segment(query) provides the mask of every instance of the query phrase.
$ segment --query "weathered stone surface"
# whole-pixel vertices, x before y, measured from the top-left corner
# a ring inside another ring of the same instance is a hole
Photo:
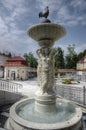
[[[54,41],[58,40],[60,38],[65,35],[66,31],[65,30],[62,26],[56,24],[50,23],[41,23],[43,24],[36,25],[30,28],[28,32],[29,36],[36,40],[40,46],[41,48],[37,50],[37,53],[39,57],[38,63],[38,67],[37,71],[38,75],[38,80],[39,90],[36,94],[35,103],[34,102],[32,99],[21,101],[12,106],[12,107],[10,110],[10,119],[9,119],[7,124],[9,123],[8,129],[11,128],[11,130],[81,130],[81,121],[82,113],[80,108],[69,102],[65,100],[58,99],[57,101],[56,96],[53,90],[54,82],[54,60],[55,52],[52,48]],[[26,107],[29,103],[30,104],[28,107],[30,110],[27,111]],[[16,111],[20,111],[20,114],[19,116],[19,113]],[[68,116],[68,111],[69,113],[70,116]],[[28,103],[25,105],[26,101]],[[34,109],[31,109],[33,107],[34,105]],[[29,111],[31,113],[28,115]],[[21,115],[22,114],[21,112],[23,112],[23,115]],[[63,116],[62,114],[64,114],[64,118]],[[22,111],[21,109],[22,107]],[[60,112],[60,116],[59,115]],[[66,112],[66,116],[65,114]],[[49,115],[49,119],[48,117]]]
[[[54,49],[52,49],[48,47],[44,47],[42,48],[37,50],[37,53],[39,57],[38,66],[37,72],[38,74],[38,83],[40,88],[40,92],[41,94],[46,93],[52,93],[53,89],[52,89],[54,85],[54,59],[55,53]]]
[[[10,117],[8,121],[7,122],[6,128],[12,130],[81,130],[81,125],[82,127],[81,123],[81,119],[82,113],[79,107],[76,106],[75,109],[77,110],[75,110],[76,112],[73,117],[69,119],[66,121],[59,122],[53,123],[45,123],[47,122],[43,123],[31,122],[30,120],[26,120],[19,116],[16,111],[17,111],[18,108],[22,106],[20,105],[24,105],[26,101],[27,102],[32,100],[34,99],[24,99],[20,101],[13,105],[10,110]],[[63,99],[57,99],[57,102],[60,100],[65,103],[65,104],[69,104],[69,102],[71,106],[72,104],[68,101],[64,100],[64,101],[61,100]],[[46,117],[46,113],[45,111],[45,116],[44,121]],[[39,112],[38,114],[40,115]]]
[[[57,40],[64,36],[66,33],[66,32],[65,28],[57,24],[49,23],[40,23],[42,24],[38,24],[34,26],[33,26],[29,29],[27,33],[28,33],[28,35],[38,42],[38,41],[45,40],[51,40],[52,42],[52,43]],[[41,46],[41,45],[39,42],[38,44]]]

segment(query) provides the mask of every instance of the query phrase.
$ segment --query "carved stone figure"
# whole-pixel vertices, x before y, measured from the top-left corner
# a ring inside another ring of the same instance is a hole
[[[40,48],[39,50],[38,48],[37,53],[39,57],[38,62],[37,72],[38,76],[38,85],[41,86],[42,82],[41,84],[42,74],[42,70],[41,72],[42,64],[42,54]]]
[[[38,71],[37,69],[38,77],[38,83],[40,87],[42,95],[43,93],[47,93],[52,92],[52,88],[54,84],[54,59],[55,53],[54,49],[52,49],[48,47],[42,47],[42,48],[37,50],[37,53],[39,57],[38,66]]]

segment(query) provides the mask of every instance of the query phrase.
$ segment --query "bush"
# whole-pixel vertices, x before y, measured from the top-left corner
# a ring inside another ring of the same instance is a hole
[[[65,84],[73,84],[80,83],[80,81],[76,81],[72,78],[62,78],[62,83]]]
[[[63,77],[62,82],[62,83],[67,84],[71,84],[71,80],[72,81],[74,80],[71,78],[67,79],[67,78],[64,79]]]

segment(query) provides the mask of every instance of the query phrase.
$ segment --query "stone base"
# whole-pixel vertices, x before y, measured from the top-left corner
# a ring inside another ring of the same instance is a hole
[[[36,93],[35,104],[35,111],[38,111],[40,113],[45,113],[46,115],[46,112],[49,113],[53,112],[53,114],[56,110],[56,96],[53,92],[53,94],[48,94],[46,93],[42,94]]]
[[[81,120],[82,114],[81,109],[77,106],[73,105],[75,108],[75,113],[73,117],[65,121],[61,121],[61,122],[56,121],[55,123],[52,123],[52,120],[51,123],[41,123],[23,119],[23,118],[18,115],[16,111],[18,108],[18,107],[22,108],[20,107],[26,103],[31,102],[33,102],[31,101],[35,99],[25,99],[23,100],[22,100],[13,105],[10,110],[10,117],[7,122],[5,126],[5,128],[9,129],[10,130],[82,130],[82,125]],[[65,102],[63,103],[67,105],[68,104],[72,105],[71,104],[71,103],[65,100],[58,99],[57,102],[60,101]],[[46,114],[47,110],[45,113],[45,118],[46,116]],[[39,106],[37,109],[38,111]],[[53,109],[52,107],[51,111]],[[44,111],[46,110],[44,109],[43,109]],[[38,114],[40,115],[39,112]],[[55,116],[55,113],[54,114]]]
[[[68,128],[57,129],[53,129],[49,128],[51,129],[45,129],[47,128],[43,129],[41,126],[41,129],[34,129],[36,128],[32,129],[34,128],[29,128],[28,126],[28,128],[24,126],[22,125],[24,124],[20,125],[16,122],[12,121],[14,120],[8,119],[6,124],[5,127],[6,128],[10,130],[83,130],[82,127],[82,126],[81,122],[78,123],[73,126],[68,127]],[[11,124],[12,124],[12,125],[11,126]],[[47,126],[47,125],[46,124],[46,126]],[[48,124],[48,126],[49,126],[49,125]]]

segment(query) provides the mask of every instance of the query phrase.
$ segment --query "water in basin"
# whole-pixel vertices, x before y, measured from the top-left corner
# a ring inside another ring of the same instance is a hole
[[[68,103],[61,101],[63,100],[58,101],[60,100],[57,100],[56,105],[56,112],[50,113],[40,113],[36,111],[35,110],[35,101],[36,100],[32,99],[28,101],[23,103],[24,104],[19,104],[16,109],[16,113],[22,118],[28,121],[39,123],[48,123],[52,124],[53,123],[62,122],[66,121],[70,119],[74,116],[76,112],[75,111],[75,106],[73,104],[66,102]]]

